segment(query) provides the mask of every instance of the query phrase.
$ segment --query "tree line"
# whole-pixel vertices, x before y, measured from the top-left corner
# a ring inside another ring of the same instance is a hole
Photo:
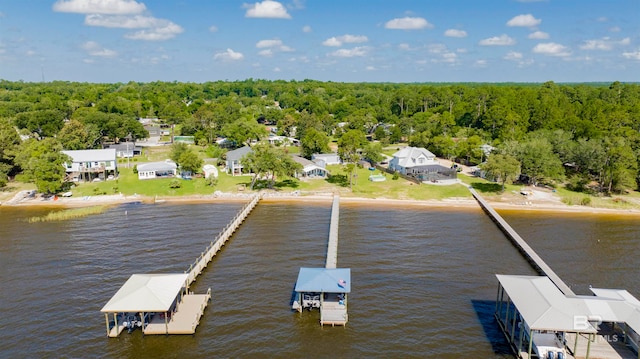
[[[342,156],[361,156],[363,151],[375,157],[376,150],[366,147],[373,142],[385,145],[403,142],[429,149],[438,156],[474,165],[488,160],[480,147],[488,143],[512,168],[515,160],[520,171],[532,183],[556,184],[565,183],[575,190],[608,193],[637,189],[639,181],[638,164],[640,145],[640,85],[631,83],[559,84],[552,82],[533,84],[492,84],[470,83],[434,84],[340,83],[313,81],[273,81],[248,79],[244,81],[191,83],[167,82],[98,84],[65,82],[33,83],[0,81],[0,183],[17,175],[33,181],[44,175],[33,172],[41,166],[27,163],[35,147],[45,148],[44,152],[56,153],[61,149],[100,148],[105,141],[139,140],[148,136],[137,118],[159,118],[170,125],[176,125],[178,134],[194,136],[198,145],[215,147],[216,139],[223,136],[236,147],[267,136],[264,124],[276,126],[279,134],[300,139],[304,156],[327,151],[330,140],[338,141]]]

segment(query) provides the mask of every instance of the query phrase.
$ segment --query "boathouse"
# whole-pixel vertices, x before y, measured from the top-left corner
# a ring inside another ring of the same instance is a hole
[[[346,325],[348,320],[347,303],[347,296],[351,289],[351,283],[350,268],[309,268],[301,267],[295,287],[296,297],[293,304],[293,309],[302,312],[305,308],[309,309],[318,308],[320,311],[320,323],[323,325]]]
[[[125,328],[131,331],[139,327],[144,334],[193,334],[201,316],[211,296],[210,290],[205,294],[198,295],[186,292],[188,273],[180,273],[178,274],[133,274],[100,311],[105,315],[107,333],[108,337],[117,337]]]
[[[531,358],[533,354],[539,358],[636,358],[640,341],[640,301],[625,290],[590,288],[594,295],[588,296],[579,295],[569,296],[562,293],[547,276],[496,275],[499,282],[495,316],[499,325],[517,356],[521,358]]]

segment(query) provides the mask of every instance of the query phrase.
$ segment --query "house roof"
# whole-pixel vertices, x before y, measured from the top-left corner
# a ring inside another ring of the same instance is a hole
[[[426,149],[424,148],[410,147],[406,147],[394,153],[393,157],[398,159],[398,165],[405,168],[411,167],[419,165],[435,164],[435,155]],[[425,157],[429,162],[421,164],[417,163],[417,159],[422,156]]]
[[[330,269],[326,268],[308,268],[302,267],[300,269],[295,288],[295,292],[316,292],[339,293],[350,293],[351,289],[350,272],[350,268],[334,268]]]
[[[178,274],[133,274],[108,302],[101,310],[101,312],[164,312],[168,311],[185,284],[188,274],[184,273]]]
[[[137,169],[139,172],[142,171],[165,171],[176,170],[177,168],[177,164],[169,160],[165,160],[167,161],[155,162],[145,163],[137,165]]]
[[[313,165],[315,165],[315,163],[305,158],[299,156],[293,155],[292,154],[292,158],[295,162],[299,163],[304,166]]]
[[[626,291],[607,289],[591,289],[597,296],[585,296],[567,297],[545,276],[496,275],[500,283],[518,310],[529,327],[536,330],[549,330],[573,332],[595,333],[598,329],[585,320],[626,323],[635,331],[640,330],[640,302]]]
[[[66,154],[71,157],[73,162],[91,162],[112,161],[116,161],[116,150],[113,148],[106,149],[102,149],[80,150],[64,150],[60,152]]]
[[[227,152],[226,157],[228,161],[234,161],[239,160],[245,155],[252,152],[252,150],[249,146],[245,146],[238,149],[231,151]]]
[[[143,147],[137,145],[124,143],[120,143],[120,144],[109,145],[108,149],[114,149],[122,151],[126,151],[127,150],[131,151],[135,149],[135,150],[139,150]]]

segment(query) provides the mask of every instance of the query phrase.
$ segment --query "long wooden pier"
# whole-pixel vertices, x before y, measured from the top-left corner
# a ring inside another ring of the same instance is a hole
[[[542,275],[546,275],[566,296],[572,297],[576,296],[569,286],[565,284],[562,280],[542,259],[526,242],[475,190],[469,186],[469,190],[483,209],[502,231],[538,273]]]
[[[325,268],[337,268],[338,237],[339,217],[340,197],[336,194],[333,199],[330,226]]]
[[[187,289],[196,280],[198,275],[206,268],[208,264],[217,253],[226,243],[232,235],[239,227],[258,203],[261,198],[261,194],[255,194],[251,199],[225,227],[200,255],[190,266],[188,270],[188,275],[186,283]]]

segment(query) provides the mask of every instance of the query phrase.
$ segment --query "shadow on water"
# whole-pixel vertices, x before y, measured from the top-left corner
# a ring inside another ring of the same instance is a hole
[[[478,318],[482,326],[486,339],[491,343],[492,349],[495,354],[508,355],[513,355],[510,346],[500,328],[494,316],[496,305],[496,301],[486,300],[471,300],[472,304]]]

